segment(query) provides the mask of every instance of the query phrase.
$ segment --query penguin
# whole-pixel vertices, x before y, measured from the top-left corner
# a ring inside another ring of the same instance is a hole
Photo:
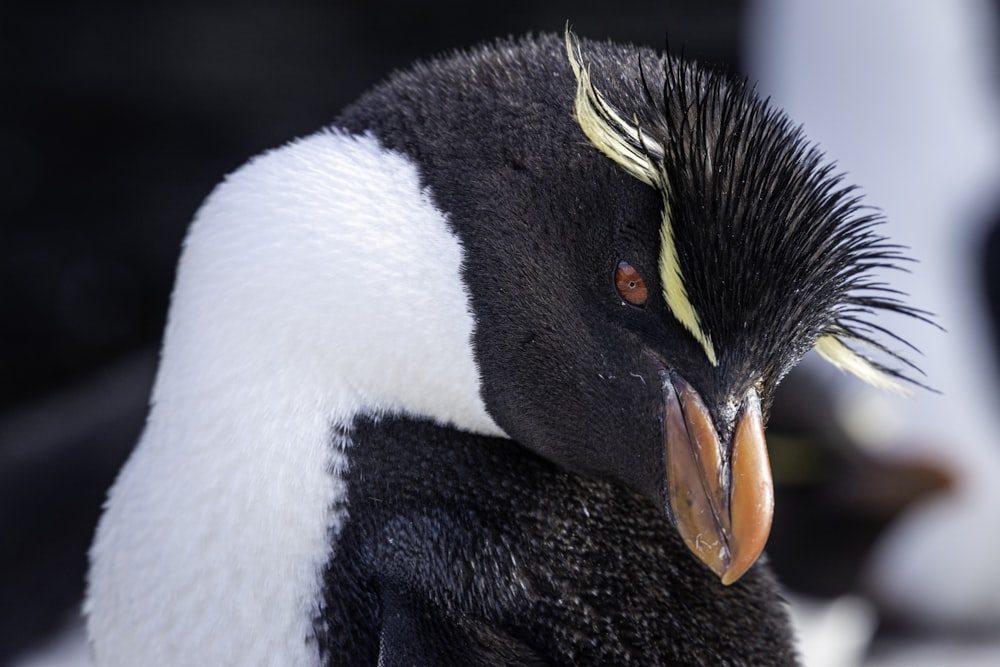
[[[880,221],[789,120],[738,79],[654,49],[579,38],[567,32],[503,39],[415,64],[373,87],[319,132],[258,156],[223,180],[197,212],[184,242],[145,431],[111,489],[92,546],[85,615],[96,664],[331,665],[794,665],[799,661],[780,587],[761,556],[774,510],[764,426],[776,384],[810,350],[872,384],[899,389],[915,382],[903,356],[877,337],[879,312],[925,317],[869,276],[872,267],[899,264],[906,256],[875,229]]]

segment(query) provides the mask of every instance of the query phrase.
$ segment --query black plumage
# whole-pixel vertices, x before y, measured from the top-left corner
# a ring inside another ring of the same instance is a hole
[[[328,567],[326,613],[318,622],[328,664],[431,665],[795,665],[792,634],[776,581],[766,567],[755,567],[737,583],[727,587],[691,556],[660,508],[619,485],[573,475],[508,440],[464,434],[423,420],[399,419],[362,419],[349,434],[354,444],[347,503],[353,517],[338,540],[338,555]]]

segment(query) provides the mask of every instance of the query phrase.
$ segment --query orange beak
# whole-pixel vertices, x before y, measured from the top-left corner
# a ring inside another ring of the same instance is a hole
[[[664,429],[667,472],[667,494],[672,518],[688,548],[728,585],[739,579],[752,565],[764,549],[772,523],[774,499],[773,484],[764,435],[759,396],[752,388],[746,396],[728,447],[723,446],[708,409],[699,395],[689,384],[675,374],[664,376],[665,422]]]

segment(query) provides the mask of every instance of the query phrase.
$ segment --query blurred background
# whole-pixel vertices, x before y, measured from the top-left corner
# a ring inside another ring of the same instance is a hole
[[[568,19],[577,34],[670,48],[748,78],[788,112],[888,217],[885,233],[913,250],[912,274],[887,275],[948,331],[887,322],[924,352],[917,360],[937,393],[918,390],[911,400],[877,394],[809,359],[784,385],[768,432],[778,489],[776,523],[768,551],[794,602],[809,665],[1000,665],[1000,352],[1000,3],[996,0],[846,0],[836,3],[757,0],[471,3],[207,2],[150,2],[24,3],[0,11],[0,267],[0,665],[84,665],[78,623],[87,550],[105,492],[141,430],[180,244],[195,209],[218,181],[254,154],[319,129],[360,92],[411,61],[507,34],[563,30]]]

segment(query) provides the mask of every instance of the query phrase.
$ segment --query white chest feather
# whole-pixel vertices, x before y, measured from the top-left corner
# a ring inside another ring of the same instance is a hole
[[[113,488],[94,543],[86,612],[97,664],[317,665],[319,656],[312,635],[322,587],[321,574],[348,513],[341,480],[346,442],[335,442],[332,429],[360,412],[405,412],[427,416],[468,430],[500,434],[482,404],[471,344],[473,321],[459,271],[463,249],[420,185],[415,166],[404,157],[384,150],[374,138],[323,132],[261,156],[229,177],[210,197],[193,222],[181,260],[148,423],[139,444]]]

